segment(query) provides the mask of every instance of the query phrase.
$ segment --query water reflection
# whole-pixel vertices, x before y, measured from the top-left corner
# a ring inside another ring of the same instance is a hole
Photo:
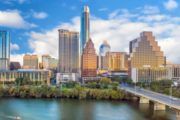
[[[0,120],[10,120],[14,117],[17,116],[21,116],[22,120],[175,120],[175,113],[169,110],[165,111],[158,111],[154,112],[153,109],[152,104],[148,105],[149,104],[140,104],[139,105],[137,101],[132,102],[112,101],[106,101],[84,100],[74,100],[64,99],[62,100],[48,99],[0,99]]]

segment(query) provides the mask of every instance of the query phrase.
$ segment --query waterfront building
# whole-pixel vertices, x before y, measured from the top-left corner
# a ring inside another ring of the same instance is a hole
[[[137,38],[134,40],[130,41],[129,47],[130,53],[130,67],[133,68],[143,68],[145,66],[153,67],[154,68],[164,66],[165,62],[166,64],[164,57],[165,59],[164,54],[161,50],[160,45],[159,47],[157,41],[155,41],[155,37],[154,37],[152,32],[146,31],[141,33],[139,38]]]
[[[127,71],[128,69],[128,57],[127,53],[123,52],[107,52],[106,55],[108,70],[111,71]]]
[[[78,73],[79,71],[79,33],[77,32],[61,29],[59,31],[59,66],[58,66],[60,74],[61,73]]]
[[[10,56],[10,33],[8,31],[4,31],[0,30],[0,70],[9,70]]]
[[[101,70],[108,70],[107,60],[105,55],[106,55],[107,52],[110,52],[111,47],[110,46],[107,42],[108,41],[104,41],[102,45],[101,43],[99,50],[98,63],[98,69]]]
[[[24,54],[23,61],[23,69],[38,69],[39,68],[38,57],[37,55],[30,55],[26,54],[25,56]]]
[[[166,67],[168,70],[169,75],[168,73],[169,79],[175,80],[180,82],[180,64],[170,64],[172,65],[167,65]]]
[[[95,48],[92,40],[90,39],[89,39],[85,46],[85,49],[84,47],[82,55],[82,59],[81,62],[82,60],[81,71],[81,76],[84,77],[96,77],[97,73],[97,56]]]
[[[90,20],[89,15],[90,17],[90,11],[88,6],[84,6],[83,11],[81,15],[81,34],[80,32],[81,35],[80,42],[81,40],[80,45],[80,52],[82,55],[83,48],[84,48],[86,43],[90,38]]]
[[[10,62],[10,70],[16,70],[21,69],[21,66],[19,62]]]
[[[28,80],[33,81],[40,81],[49,83],[50,81],[51,76],[51,72],[47,70],[43,70],[27,69],[20,69],[18,70],[12,70],[14,71],[6,70],[0,71],[0,81],[14,81],[18,78],[28,78]]]
[[[131,79],[132,77],[133,82],[149,82],[161,80],[171,80],[180,82],[180,65],[175,64],[173,65],[168,65],[165,67],[161,67],[153,68],[149,67],[137,68],[132,68]]]
[[[145,82],[149,83],[153,81],[163,80],[164,79],[168,79],[168,69],[163,67],[161,68],[162,67],[155,68],[145,67],[143,68],[132,68],[131,73],[131,77],[133,81],[133,82],[137,83],[135,82]]]
[[[64,83],[70,81],[77,81],[79,78],[80,77],[79,74],[75,73],[57,73],[56,76],[56,84]]]

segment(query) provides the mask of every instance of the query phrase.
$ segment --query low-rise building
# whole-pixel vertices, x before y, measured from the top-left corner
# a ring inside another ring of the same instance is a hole
[[[50,71],[46,70],[36,70],[32,69],[34,70],[30,69],[18,69],[20,70],[9,71],[11,70],[4,71],[0,71],[0,81],[14,81],[18,78],[27,78],[31,81],[41,81],[48,82],[49,84],[51,75]]]
[[[77,73],[57,73],[56,76],[56,84],[58,84],[70,81],[78,81],[78,80],[80,77],[81,76]]]
[[[166,67],[150,68],[152,67],[136,68],[132,68],[131,71],[131,77],[134,83],[135,82],[150,82],[160,80],[166,79],[180,81],[180,65],[167,65]]]

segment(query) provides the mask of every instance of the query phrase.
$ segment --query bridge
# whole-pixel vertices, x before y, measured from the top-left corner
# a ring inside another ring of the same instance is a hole
[[[149,101],[155,102],[154,103],[154,110],[165,110],[167,106],[171,108],[176,111],[176,116],[177,120],[180,120],[180,100],[179,98],[175,98],[171,96],[166,95],[158,93],[148,90],[143,89],[143,88],[128,86],[120,86],[120,89],[125,90],[125,91],[134,95],[140,98],[139,102],[142,103],[149,103]]]

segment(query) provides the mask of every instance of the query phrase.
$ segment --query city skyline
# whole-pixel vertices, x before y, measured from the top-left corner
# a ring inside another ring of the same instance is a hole
[[[11,24],[7,21],[5,24],[3,20],[0,20],[0,26],[4,29],[8,29],[12,34],[13,39],[11,45],[12,60],[20,60],[21,57],[21,64],[22,62],[22,56],[26,53],[45,54],[49,54],[57,58],[58,54],[53,51],[57,50],[56,42],[58,41],[57,29],[62,28],[67,28],[71,30],[75,30],[80,32],[80,18],[81,12],[83,5],[89,5],[91,12],[91,29],[92,38],[97,52],[98,54],[98,49],[103,40],[108,40],[113,51],[123,51],[128,52],[128,45],[129,41],[133,39],[141,32],[145,30],[152,31],[155,35],[159,44],[167,57],[167,59],[175,63],[178,63],[179,57],[178,50],[172,49],[179,46],[179,42],[178,40],[179,36],[177,32],[179,28],[179,13],[174,12],[179,9],[179,1],[174,0],[174,6],[170,7],[170,3],[168,0],[160,1],[149,1],[140,3],[135,0],[137,7],[130,5],[134,2],[127,2],[120,4],[120,2],[116,1],[117,5],[110,5],[108,0],[104,1],[104,8],[101,3],[101,5],[94,6],[95,3],[99,3],[92,0],[92,1],[81,2],[79,1],[74,2],[70,1],[64,5],[62,1],[62,5],[58,8],[66,10],[70,5],[81,6],[80,8],[77,7],[67,11],[68,17],[60,23],[57,22],[61,20],[55,20],[51,22],[52,18],[52,14],[48,13],[51,11],[46,10],[47,15],[43,14],[34,14],[28,18],[25,17],[25,13],[31,8],[26,7],[24,11],[21,5],[26,6],[31,4],[33,5],[37,2],[29,1],[24,1],[24,3],[20,3],[17,1],[9,1],[9,5],[8,3],[1,2],[0,6],[2,6],[1,13],[2,13],[0,17],[2,17],[8,13],[14,13],[12,14],[7,14],[10,16],[17,15],[23,19],[25,25],[31,25],[31,27],[27,29],[23,29],[21,22],[17,21]],[[39,23],[47,22],[47,21],[51,23],[51,28],[50,25],[45,26]],[[47,6],[42,1],[38,1],[38,3],[42,3],[42,6]],[[58,16],[63,19],[64,13]],[[44,10],[40,7],[38,11],[42,12]],[[32,9],[31,14],[36,12]],[[17,28],[16,23],[19,23],[17,24],[21,28]],[[16,10],[15,9],[14,5],[17,5]],[[54,5],[57,1],[54,3],[49,3]],[[18,40],[20,36],[22,40]],[[51,40],[52,44],[48,44]],[[167,7],[169,2],[169,8]],[[37,26],[35,28],[35,22]],[[27,37],[23,37],[24,34]],[[37,7],[33,6],[34,9]],[[57,23],[57,24],[53,26],[56,22]],[[55,16],[57,17],[57,15],[53,14]],[[176,27],[178,29],[173,29]],[[38,47],[41,45],[43,47]],[[168,19],[171,17],[171,20]],[[111,32],[111,34],[107,33]]]

